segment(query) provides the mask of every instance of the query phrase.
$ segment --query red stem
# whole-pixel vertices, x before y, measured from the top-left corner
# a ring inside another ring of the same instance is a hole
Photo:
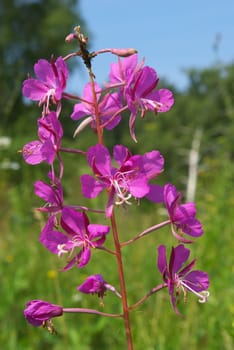
[[[129,309],[127,301],[127,296],[125,283],[123,265],[121,251],[121,246],[119,240],[117,227],[115,218],[114,209],[110,218],[111,222],[115,247],[115,253],[117,261],[119,277],[122,300],[123,314],[125,329],[128,350],[133,350],[133,344],[132,339],[130,322]],[[99,144],[103,144],[103,130],[100,121],[98,107],[98,103],[95,88],[94,75],[90,67],[89,72],[91,87],[93,97],[93,101],[95,117]]]
[[[121,293],[122,298],[123,314],[127,342],[128,346],[128,350],[133,350],[133,345],[131,333],[131,329],[129,313],[129,309],[127,301],[127,296],[125,283],[123,265],[122,261],[121,246],[119,240],[117,227],[115,217],[114,210],[111,216],[111,222],[115,247],[118,267],[119,276]]]
[[[98,103],[95,89],[94,74],[93,74],[91,69],[89,69],[89,72],[91,87],[93,99],[94,110],[96,123],[98,138],[98,143],[102,145],[103,143],[103,131],[100,123],[98,107]]]

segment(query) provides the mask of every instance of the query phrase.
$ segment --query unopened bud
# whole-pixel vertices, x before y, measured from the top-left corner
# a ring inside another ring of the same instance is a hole
[[[111,53],[116,55],[120,57],[128,57],[132,55],[137,53],[137,50],[133,48],[121,48],[119,49],[111,49],[110,51]]]
[[[67,35],[65,39],[65,42],[70,43],[71,42],[77,37],[76,34],[72,33],[71,33]]]

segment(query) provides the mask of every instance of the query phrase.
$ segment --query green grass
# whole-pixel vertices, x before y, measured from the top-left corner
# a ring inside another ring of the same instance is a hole
[[[107,280],[118,287],[116,264],[113,257],[99,250],[94,252],[90,264],[82,270],[74,269],[65,273],[58,271],[63,265],[63,261],[52,255],[38,242],[40,223],[30,210],[30,203],[38,203],[32,195],[32,178],[26,176],[26,180],[14,184],[10,187],[6,177],[0,180],[1,198],[1,234],[0,238],[1,264],[0,348],[6,350],[52,350],[77,349],[81,350],[122,349],[126,347],[122,321],[89,315],[66,315],[53,321],[59,334],[51,335],[41,328],[35,328],[27,324],[22,313],[25,303],[31,299],[44,299],[54,303],[60,303],[65,307],[88,307],[99,308],[98,299],[94,296],[79,295],[76,288],[88,274],[102,273]],[[191,258],[198,256],[197,268],[209,272],[211,281],[209,303],[199,304],[194,296],[189,293],[187,303],[178,305],[185,318],[178,317],[172,310],[166,289],[148,299],[140,308],[132,312],[131,317],[135,350],[164,350],[185,349],[233,350],[234,323],[233,319],[234,311],[233,274],[234,270],[233,257],[233,239],[234,225],[233,214],[234,200],[232,164],[220,161],[214,164],[207,160],[208,170],[200,174],[197,197],[198,216],[204,224],[205,234],[191,246]],[[164,228],[123,249],[123,257],[130,303],[134,303],[151,288],[161,282],[161,277],[156,267],[156,249],[158,245],[164,243],[169,245],[176,244],[168,228]],[[153,210],[144,205],[139,207],[131,207],[126,213],[119,209],[117,215],[121,240],[127,239],[151,225],[165,219],[157,209]],[[109,293],[105,298],[105,312],[120,312],[119,300]],[[73,201],[79,198],[79,191],[67,189],[67,199]],[[71,189],[78,182],[74,173]],[[108,245],[111,246],[111,235],[108,239]],[[92,214],[93,221],[98,217]],[[95,206],[100,203],[97,199]]]

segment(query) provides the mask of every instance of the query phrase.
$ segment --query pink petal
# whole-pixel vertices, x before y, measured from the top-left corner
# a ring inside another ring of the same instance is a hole
[[[166,89],[160,89],[157,91],[159,95],[159,101],[162,105],[163,106],[158,109],[158,112],[164,112],[168,111],[172,107],[174,103],[174,99],[173,94],[170,90]]]
[[[188,258],[190,254],[190,250],[184,247],[182,244],[174,248],[172,248],[169,265],[169,269],[171,274],[173,275],[179,271],[183,265],[185,261],[187,261]]]
[[[34,101],[39,101],[43,99],[48,92],[49,88],[43,83],[35,79],[31,78],[26,80],[23,82],[23,89],[22,91],[24,96]]]
[[[80,177],[80,178],[82,189],[82,193],[84,197],[89,198],[95,198],[101,191],[107,187],[105,183],[96,181],[91,175],[85,174]]]
[[[24,146],[22,152],[23,157],[25,161],[29,164],[34,165],[41,163],[43,160],[44,162],[44,158],[41,152],[41,149],[43,145],[40,141],[32,141]]]

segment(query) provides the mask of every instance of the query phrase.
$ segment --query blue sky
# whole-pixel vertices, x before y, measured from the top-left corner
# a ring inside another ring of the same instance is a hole
[[[234,0],[228,0],[151,0],[138,1],[130,0],[80,0],[79,8],[82,16],[86,22],[91,33],[90,42],[91,48],[95,50],[107,47],[133,47],[138,50],[139,58],[145,57],[147,65],[154,67],[158,73],[159,77],[166,77],[168,81],[183,89],[186,85],[186,77],[182,70],[190,68],[203,68],[208,67],[216,62],[217,56],[213,48],[218,32],[221,38],[219,45],[218,57],[222,62],[227,63],[234,61]],[[107,79],[110,63],[116,60],[114,55],[104,54],[94,60],[94,68],[97,80],[100,84]]]

